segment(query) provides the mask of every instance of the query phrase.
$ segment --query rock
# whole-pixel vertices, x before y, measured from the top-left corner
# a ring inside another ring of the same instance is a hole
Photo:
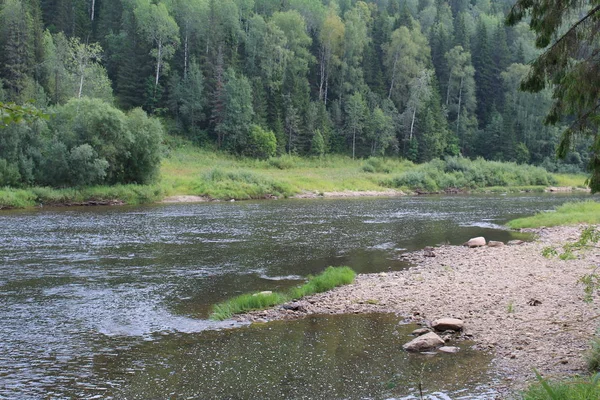
[[[517,245],[521,245],[525,243],[524,241],[520,240],[512,240],[508,242],[507,241],[507,245],[512,246]]]
[[[423,251],[425,257],[436,257],[435,253],[433,251],[433,247],[425,247]]]
[[[302,312],[306,312],[306,308],[301,304],[297,303],[292,303],[290,304],[285,304],[281,307],[285,310]]]
[[[444,345],[444,341],[436,334],[430,331],[429,333],[422,335],[403,345],[403,349],[407,351],[412,351],[416,352],[425,351],[431,350]]]
[[[257,293],[253,294],[253,296],[262,296],[271,295],[274,293],[271,291],[264,291]]]
[[[462,320],[454,318],[442,318],[432,322],[432,327],[437,331],[444,331],[449,330],[454,331],[458,331],[462,330],[464,326],[464,322]]]
[[[443,346],[438,349],[439,352],[448,353],[457,353],[461,350],[457,347],[451,346]]]
[[[500,241],[489,241],[488,243],[488,247],[500,247],[504,246],[504,243]]]
[[[422,328],[414,330],[411,334],[415,336],[420,336],[428,333],[431,332],[431,329],[427,328]]]
[[[467,242],[464,245],[470,248],[481,247],[486,245],[486,241],[484,237],[477,237],[476,238],[472,238]]]

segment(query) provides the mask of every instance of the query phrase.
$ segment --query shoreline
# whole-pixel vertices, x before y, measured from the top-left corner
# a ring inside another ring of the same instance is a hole
[[[590,192],[590,190],[576,187],[546,187],[540,186],[527,188],[517,187],[481,188],[473,190],[451,189],[440,192],[428,192],[417,190],[402,190],[398,189],[376,190],[348,190],[323,192],[317,191],[304,191],[298,194],[283,199],[325,199],[364,198],[369,197],[374,198],[431,195],[470,195],[514,193],[530,193],[534,192],[560,194],[582,192]],[[64,207],[87,206],[85,207],[134,205],[151,204],[185,204],[215,202],[228,202],[262,200],[280,200],[280,197],[268,194],[260,198],[242,199],[218,199],[202,195],[177,195],[165,196],[159,199],[154,198],[150,200],[144,199],[145,195],[132,201],[128,201],[127,197],[98,195],[94,194],[89,196],[74,196],[78,199],[68,198],[63,201],[54,198],[46,200],[41,199],[34,204],[24,205],[0,204],[0,212],[4,210],[17,210],[38,209],[44,207]],[[14,191],[25,191],[19,188]],[[105,189],[114,189],[112,186]],[[147,188],[154,191],[153,187]]]
[[[500,378],[500,392],[520,390],[535,379],[534,368],[544,377],[553,378],[585,373],[584,353],[600,322],[596,319],[600,315],[599,296],[595,294],[593,303],[585,304],[583,287],[576,282],[581,276],[590,272],[590,266],[600,264],[600,253],[596,249],[580,253],[575,260],[562,261],[557,258],[548,259],[542,256],[543,248],[550,245],[556,246],[578,239],[581,228],[571,226],[522,230],[538,234],[536,241],[513,246],[469,248],[457,246],[443,246],[434,248],[435,257],[428,257],[424,251],[408,253],[404,258],[417,264],[407,270],[384,273],[358,275],[355,283],[294,302],[292,307],[283,307],[253,312],[233,318],[241,322],[264,322],[275,320],[297,319],[316,314],[373,313],[394,313],[408,322],[426,324],[438,318],[451,317],[462,319],[465,323],[463,336],[475,342],[477,349],[490,352],[494,355],[490,371]]]

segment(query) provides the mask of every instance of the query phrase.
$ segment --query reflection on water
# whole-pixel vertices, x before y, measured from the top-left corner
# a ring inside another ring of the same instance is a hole
[[[114,355],[130,360],[132,371],[142,371],[154,343],[165,350],[157,353],[164,357],[183,358],[186,348],[181,346],[181,332],[190,334],[191,340],[201,343],[217,333],[201,331],[223,326],[204,320],[212,304],[240,293],[255,290],[275,290],[295,285],[306,275],[320,272],[328,265],[349,265],[361,273],[405,268],[398,256],[404,251],[447,242],[459,244],[474,236],[483,235],[492,240],[509,240],[516,235],[498,227],[508,219],[553,207],[576,197],[570,196],[519,195],[515,196],[441,196],[380,199],[313,200],[132,207],[19,211],[0,213],[0,397],[19,398],[53,397],[50,393],[88,393],[82,389],[88,386],[94,395],[112,390],[111,383],[124,381],[105,377],[117,367]],[[267,340],[258,331],[247,330],[244,341]],[[101,359],[115,361],[104,365],[105,373],[96,367]],[[191,359],[188,369],[198,368]],[[149,384],[156,378],[146,374]]]
[[[441,354],[434,357],[407,353],[400,347],[410,339],[409,334],[416,326],[398,325],[398,316],[375,314],[342,316],[314,316],[300,321],[275,322],[238,329],[187,335],[177,335],[166,344],[162,339],[143,343],[135,347],[123,357],[118,353],[95,361],[95,368],[113,371],[105,376],[107,381],[120,381],[120,388],[111,390],[106,394],[129,399],[168,398],[170,393],[177,393],[177,398],[212,399],[378,399],[418,395],[418,384],[422,381],[424,393],[436,392],[451,396],[465,388],[469,388],[468,398],[484,398],[494,392],[486,384],[492,379],[485,373],[491,356],[470,349],[468,344],[463,344],[459,354]]]

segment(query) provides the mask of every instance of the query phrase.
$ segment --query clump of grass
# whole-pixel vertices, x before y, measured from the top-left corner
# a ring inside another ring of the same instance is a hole
[[[515,312],[515,309],[514,302],[512,299],[507,305],[507,313],[509,313],[510,314]]]
[[[328,267],[324,272],[314,277],[310,277],[307,283],[299,287],[293,289],[286,293],[272,293],[264,294],[258,293],[241,295],[221,303],[215,305],[209,319],[218,320],[224,320],[232,317],[233,315],[250,311],[264,309],[306,296],[327,291],[339,286],[352,283],[355,279],[356,273],[348,267]]]
[[[349,267],[328,267],[324,272],[314,277],[310,277],[307,283],[290,291],[290,299],[297,299],[314,294],[328,291],[336,287],[352,283],[356,277],[356,273]]]
[[[387,186],[417,190],[423,190],[429,192],[436,192],[454,189],[472,190],[482,188],[515,187],[524,187],[547,186],[557,183],[552,175],[542,168],[528,165],[521,165],[514,163],[488,161],[481,159],[472,160],[460,157],[448,157],[443,160],[434,160],[411,169],[384,182]]]
[[[588,378],[581,378],[559,381],[547,381],[538,375],[538,383],[531,385],[522,395],[522,400],[593,400],[600,399],[600,374]]]
[[[257,293],[252,294],[244,294],[224,302],[217,304],[213,307],[213,312],[210,317],[212,320],[224,320],[232,317],[233,315],[254,310],[259,310],[285,303],[288,299],[288,296],[278,293],[265,294]]]
[[[226,170],[219,168],[214,168],[204,174],[198,183],[196,190],[199,194],[206,195],[213,198],[226,199],[256,199],[263,198],[267,196],[289,197],[295,193],[294,189],[288,184],[258,173],[242,170]]]
[[[530,217],[515,219],[506,224],[513,229],[557,226],[583,223],[588,224],[600,224],[600,203],[590,200],[591,201],[565,203],[559,207],[553,212],[542,212]]]
[[[591,346],[590,350],[586,354],[585,359],[588,371],[592,372],[596,372],[600,371],[600,337],[596,336],[591,342]]]

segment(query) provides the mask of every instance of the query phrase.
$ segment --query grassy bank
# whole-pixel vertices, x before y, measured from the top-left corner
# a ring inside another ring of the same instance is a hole
[[[405,160],[382,158],[371,158],[364,160],[353,160],[348,157],[332,155],[321,158],[303,158],[292,156],[284,156],[267,160],[241,159],[227,154],[213,152],[180,143],[163,162],[161,186],[167,195],[200,195],[222,199],[234,198],[239,199],[262,198],[271,196],[286,197],[303,192],[382,191],[392,189],[426,192],[461,191],[494,192],[542,191],[549,186],[561,186],[584,187],[585,175],[553,175],[540,168],[531,166],[481,160],[470,160],[456,157],[443,160],[435,160],[420,166]]]
[[[372,158],[364,160],[353,160],[347,156],[331,155],[320,158],[302,158],[294,156],[285,156],[263,160],[236,157],[229,154],[200,148],[180,139],[169,137],[167,156],[162,160],[160,178],[156,184],[147,186],[129,185],[75,189],[30,188],[24,189],[0,188],[0,208],[24,208],[44,204],[67,204],[119,200],[129,204],[137,204],[157,201],[165,196],[192,195],[225,200],[234,199],[239,200],[278,197],[283,198],[306,192],[316,193],[352,191],[356,192],[375,191],[387,191],[391,189],[432,193],[446,191],[499,192],[541,191],[549,185],[584,187],[585,175],[553,175],[540,168],[525,165],[454,158],[433,161],[420,165],[404,160],[388,158]]]
[[[352,283],[355,279],[356,273],[348,267],[328,267],[324,272],[314,277],[309,278],[308,282],[301,286],[292,289],[286,293],[268,292],[249,294],[244,294],[214,306],[210,318],[214,320],[224,320],[230,318],[234,315],[254,310],[259,310],[282,304],[288,301],[295,300],[306,296],[331,290],[336,287]]]
[[[517,229],[524,228],[534,228],[546,226],[547,227],[582,223],[589,224],[600,224],[600,202],[591,201],[581,202],[567,203],[560,206],[554,211],[541,212],[533,216],[512,220],[507,225],[511,228]]]
[[[70,205],[103,204],[125,203],[128,204],[140,204],[156,202],[163,198],[164,193],[161,187],[157,185],[152,186],[134,185],[117,185],[115,186],[102,186],[79,188],[57,189],[42,187],[37,187],[25,189],[4,188],[0,188],[0,209],[11,208],[27,208],[39,206]]]

